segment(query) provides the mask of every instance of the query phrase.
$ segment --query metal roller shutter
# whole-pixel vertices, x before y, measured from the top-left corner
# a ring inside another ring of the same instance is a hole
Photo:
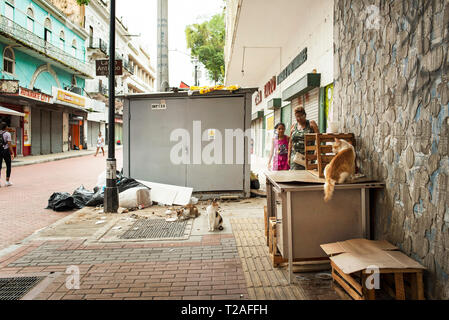
[[[39,155],[41,152],[41,144],[40,140],[41,132],[40,128],[41,118],[41,113],[40,109],[34,108],[35,107],[31,108],[31,154],[34,155]]]
[[[62,119],[63,119],[62,112],[51,112],[51,152],[54,153],[59,153],[63,152],[63,141],[62,132],[63,128]]]
[[[306,96],[304,108],[305,108],[307,116],[307,120],[314,120],[318,125],[319,121],[319,88],[314,88],[316,89],[311,90]]]
[[[41,154],[50,154],[51,152],[51,111],[41,110]]]

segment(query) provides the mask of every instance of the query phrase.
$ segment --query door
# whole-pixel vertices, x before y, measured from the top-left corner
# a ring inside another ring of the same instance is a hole
[[[41,110],[41,154],[50,154],[51,152],[51,112],[46,110]]]
[[[133,178],[151,182],[182,186],[186,186],[186,163],[182,161],[182,153],[187,151],[189,140],[185,135],[186,121],[186,99],[170,99],[166,101],[166,108],[159,108],[151,106],[160,106],[161,100],[137,100],[130,102],[129,121],[129,160],[130,176]]]
[[[245,143],[248,144],[249,140],[244,137],[243,129],[245,116],[243,106],[243,97],[228,97],[224,98],[194,98],[186,100],[188,104],[186,113],[187,129],[191,134],[191,164],[187,165],[186,187],[194,187],[194,192],[203,191],[240,191],[244,188],[243,183],[243,177],[245,150]],[[237,128],[243,131],[242,139],[235,138],[226,140],[226,130],[231,130],[234,132]],[[196,129],[201,132],[202,137],[198,137],[193,134],[194,130],[194,120]],[[200,161],[200,164],[194,162],[194,160]],[[200,150],[195,146],[202,146]],[[203,137],[205,141],[201,141]]]
[[[75,146],[79,147],[80,141],[80,126],[78,125],[72,124],[71,127],[71,140],[72,138],[71,145],[71,149],[74,149],[74,145]]]

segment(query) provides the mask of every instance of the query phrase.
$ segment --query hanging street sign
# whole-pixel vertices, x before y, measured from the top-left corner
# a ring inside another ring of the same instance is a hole
[[[109,76],[109,60],[103,60],[96,60],[96,76]],[[115,75],[118,76],[123,75],[123,65],[122,60],[115,60]]]

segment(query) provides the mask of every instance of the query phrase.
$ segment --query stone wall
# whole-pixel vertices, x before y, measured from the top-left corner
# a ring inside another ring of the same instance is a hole
[[[449,36],[449,0],[384,0],[335,0],[334,9],[334,109],[342,132],[354,132],[357,138],[358,165],[363,173],[385,182],[387,188],[376,197],[375,224],[375,238],[387,240],[397,245],[402,251],[428,268],[425,277],[426,297],[430,299],[449,299],[449,147],[448,90],[449,66],[448,44]]]

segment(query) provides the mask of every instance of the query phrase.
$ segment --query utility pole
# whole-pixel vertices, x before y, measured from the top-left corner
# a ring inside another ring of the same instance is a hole
[[[157,0],[157,11],[158,9],[157,18],[157,91],[160,92],[168,91],[169,85],[169,76],[168,47],[168,0]]]
[[[116,170],[115,147],[115,36],[116,14],[115,12],[116,8],[116,0],[110,0],[110,16],[109,63],[109,108],[108,127],[109,125],[108,158],[106,164],[106,188],[104,194],[104,213],[117,213],[119,201],[118,189],[116,183]]]

